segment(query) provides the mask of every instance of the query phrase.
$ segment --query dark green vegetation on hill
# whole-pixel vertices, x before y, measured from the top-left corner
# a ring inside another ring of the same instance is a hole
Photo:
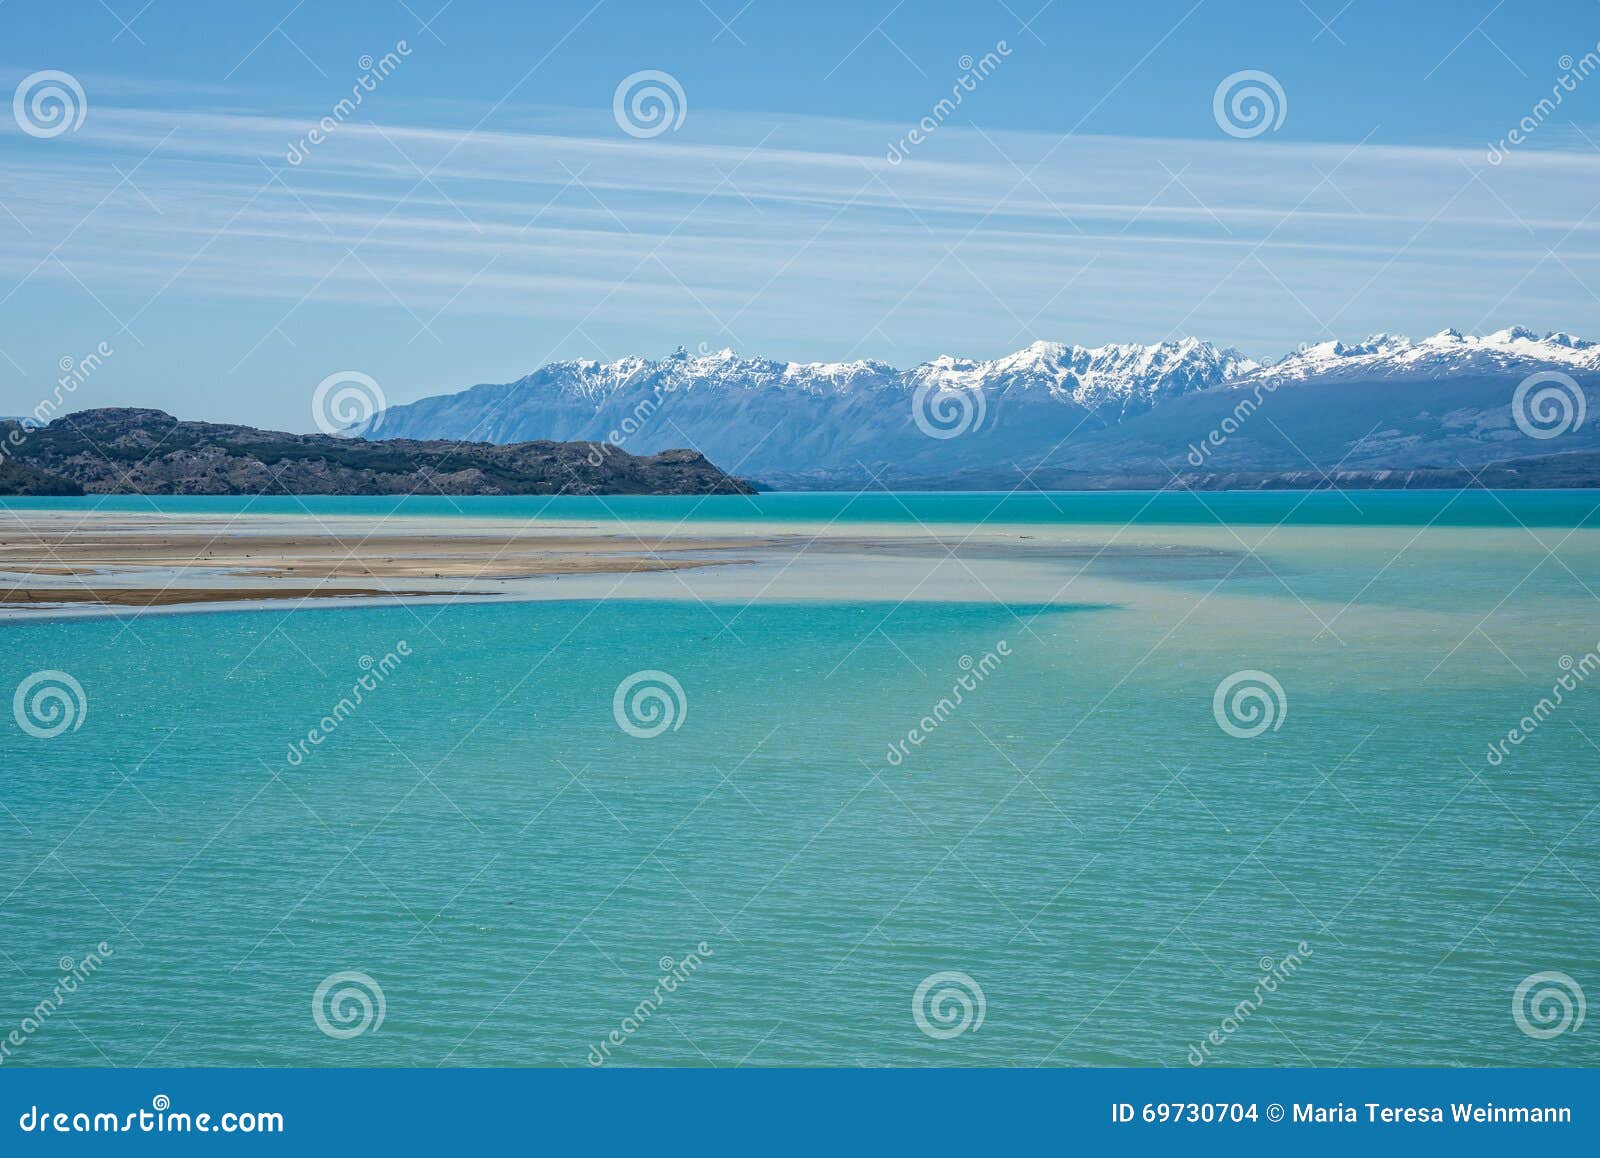
[[[671,450],[645,457],[590,443],[537,441],[503,445],[447,441],[394,440],[378,442],[268,431],[244,426],[181,421],[157,409],[111,408],[77,412],[32,429],[10,420],[0,424],[0,495],[140,494],[180,495],[328,494],[335,495],[428,494],[469,495],[564,494],[737,494],[751,491],[692,450]]]

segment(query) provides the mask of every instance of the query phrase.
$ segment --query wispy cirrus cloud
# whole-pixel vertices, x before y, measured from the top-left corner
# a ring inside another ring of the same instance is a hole
[[[946,351],[987,354],[1040,337],[1098,341],[1202,333],[1271,357],[1305,339],[1516,320],[1566,326],[1600,283],[1592,202],[1600,152],[1526,150],[1491,167],[1479,149],[993,133],[955,123],[898,165],[884,157],[897,125],[697,112],[683,133],[638,141],[595,112],[529,110],[524,131],[479,131],[393,119],[343,122],[296,165],[287,158],[310,122],[248,113],[96,105],[81,132],[58,141],[6,140],[0,147],[0,299],[25,314],[39,284],[91,294],[101,314],[139,335],[141,323],[194,302],[256,302],[212,370],[232,375],[284,342],[315,341],[331,315],[356,306],[391,346],[439,343],[454,324],[481,334],[519,318],[516,371],[551,356],[637,352],[694,339],[797,358],[878,355],[904,361]]]

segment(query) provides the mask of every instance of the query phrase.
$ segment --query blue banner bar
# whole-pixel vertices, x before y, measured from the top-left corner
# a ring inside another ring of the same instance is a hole
[[[86,1139],[110,1152],[130,1147],[165,1151],[204,1136],[225,1139],[201,1144],[215,1153],[229,1145],[291,1148],[297,1153],[420,1153],[473,1144],[506,1153],[557,1151],[716,1154],[989,1154],[1020,1150],[1275,1154],[1400,1152],[1443,1143],[1455,1152],[1504,1152],[1513,1147],[1596,1153],[1598,1071],[1588,1070],[737,1070],[151,1070],[30,1070],[0,1072],[0,1150],[9,1155],[50,1152]]]

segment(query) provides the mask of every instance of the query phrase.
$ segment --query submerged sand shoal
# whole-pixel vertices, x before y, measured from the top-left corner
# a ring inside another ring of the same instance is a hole
[[[176,609],[313,600],[348,604],[420,600],[671,598],[737,601],[846,598],[895,601],[1116,602],[1128,596],[1128,584],[1148,578],[1200,578],[1247,571],[1256,564],[1233,545],[1144,532],[1136,539],[1117,529],[860,524],[688,523],[394,516],[226,515],[0,510],[0,618],[14,619],[119,608]]]

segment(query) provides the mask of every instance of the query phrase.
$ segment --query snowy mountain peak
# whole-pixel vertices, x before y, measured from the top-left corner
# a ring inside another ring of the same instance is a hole
[[[1487,335],[1485,340],[1490,342],[1507,343],[1518,341],[1539,341],[1539,335],[1529,328],[1518,325],[1514,325]]]

